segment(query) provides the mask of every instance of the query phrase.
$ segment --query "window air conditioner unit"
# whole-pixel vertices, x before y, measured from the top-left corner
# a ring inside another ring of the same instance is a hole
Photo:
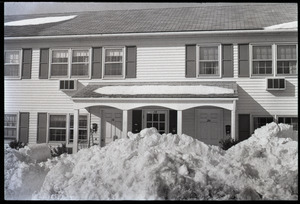
[[[70,91],[77,90],[77,80],[59,80],[59,90],[68,90]]]
[[[286,82],[285,78],[266,78],[266,88],[267,86],[266,90],[285,90],[286,86]]]

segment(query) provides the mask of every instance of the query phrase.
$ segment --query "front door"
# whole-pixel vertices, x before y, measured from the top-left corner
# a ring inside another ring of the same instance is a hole
[[[103,110],[103,115],[102,128],[103,126],[101,137],[101,146],[104,146],[117,139],[122,137],[122,112],[119,110],[115,110],[111,109],[113,110]]]
[[[158,131],[160,134],[167,133],[167,111],[165,110],[145,110],[144,113],[145,122],[145,126],[146,128],[155,127]]]
[[[197,109],[196,112],[196,139],[197,139],[207,144],[214,145],[219,145],[219,141],[223,138],[222,135],[222,127],[223,111],[220,109]]]

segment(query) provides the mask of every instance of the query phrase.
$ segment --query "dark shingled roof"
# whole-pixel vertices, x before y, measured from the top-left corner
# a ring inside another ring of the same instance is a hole
[[[42,36],[71,35],[100,34],[135,33],[166,32],[193,31],[211,31],[234,30],[246,30],[261,29],[268,26],[295,21],[297,20],[298,12],[296,3],[240,3],[235,4],[222,5],[216,4],[202,4],[198,7],[169,8],[153,9],[125,10],[97,11],[73,13],[55,14],[24,15],[20,16],[5,16],[4,22],[42,17],[77,15],[74,19],[65,21],[41,25],[13,26],[4,26],[4,37],[11,37]]]
[[[231,82],[229,81],[223,82],[218,82],[146,82],[118,83],[119,84],[113,83],[90,83],[71,97],[74,99],[79,98],[100,98],[98,99],[105,98],[238,98],[237,86],[236,82]],[[224,88],[233,89],[235,93],[229,94],[185,94],[181,93],[177,94],[147,94],[125,95],[117,95],[113,94],[107,95],[94,92],[96,89],[107,86],[133,86],[156,85],[161,85],[180,86],[199,85],[208,86],[212,86]]]

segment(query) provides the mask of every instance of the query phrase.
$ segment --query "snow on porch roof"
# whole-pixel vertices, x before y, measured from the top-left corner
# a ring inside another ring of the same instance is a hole
[[[91,83],[82,89],[77,92],[72,98],[74,99],[79,98],[238,98],[237,90],[237,86],[235,82],[184,82],[154,83],[136,82],[134,83],[121,83],[115,84],[109,83],[103,84],[105,83]]]

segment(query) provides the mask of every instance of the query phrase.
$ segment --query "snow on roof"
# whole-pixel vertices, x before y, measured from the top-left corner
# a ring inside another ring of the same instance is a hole
[[[107,86],[96,89],[94,92],[107,95],[128,95],[149,94],[193,94],[197,95],[212,94],[233,94],[234,90],[233,89],[223,88],[224,87],[207,86],[199,85],[195,86],[191,85],[187,86],[181,86],[175,85],[177,86],[161,85],[146,85],[142,86]]]
[[[72,19],[76,17],[78,15],[73,15],[69,16],[65,16],[51,17],[35,18],[22,20],[8,22],[3,25],[7,26],[20,26],[33,25],[37,25],[51,23],[64,21]]]
[[[298,21],[293,21],[291,22],[285,23],[273,25],[272,26],[264,27],[265,30],[271,30],[286,29],[297,29],[298,27]]]

